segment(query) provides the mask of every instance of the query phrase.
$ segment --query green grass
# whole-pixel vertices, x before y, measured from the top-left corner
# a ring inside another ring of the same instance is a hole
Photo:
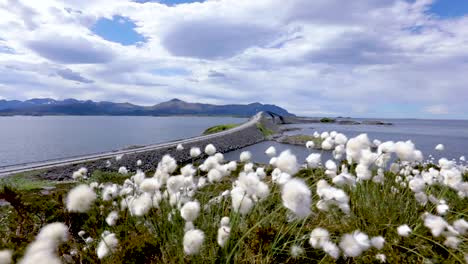
[[[216,133],[227,130],[231,129],[235,127],[239,126],[239,124],[222,124],[224,125],[219,125],[211,127],[207,129],[203,132],[203,135],[207,135]]]
[[[18,190],[24,191],[28,191],[32,190],[41,189],[48,187],[54,186],[55,183],[51,181],[40,178],[40,171],[31,171],[33,172],[28,172],[16,174],[2,178],[0,178],[0,188],[3,186],[9,186]]]
[[[261,123],[257,123],[257,127],[264,136],[264,137],[268,137],[274,135],[275,132],[274,131],[267,128]]]
[[[332,118],[324,118],[320,119],[320,122],[323,123],[332,123],[336,122],[336,120]]]
[[[368,181],[358,183],[355,188],[347,187],[342,189],[350,196],[351,213],[347,215],[338,210],[323,212],[313,206],[313,213],[304,220],[288,220],[288,210],[282,206],[280,188],[272,183],[270,176],[264,181],[271,187],[271,193],[267,199],[258,202],[250,213],[243,217],[231,210],[231,199],[227,197],[207,208],[202,208],[211,199],[230,189],[240,170],[240,166],[230,177],[225,177],[220,183],[209,185],[197,191],[194,198],[201,202],[202,210],[194,225],[204,231],[206,237],[201,252],[195,256],[185,256],[183,252],[183,233],[184,222],[179,213],[172,208],[167,201],[162,203],[159,209],[153,208],[145,217],[131,217],[127,211],[119,211],[120,218],[115,227],[110,227],[103,221],[109,212],[118,208],[110,202],[97,201],[88,214],[68,214],[64,209],[63,199],[72,185],[56,188],[46,195],[40,194],[38,190],[30,189],[13,190],[18,196],[19,208],[8,206],[0,207],[0,234],[0,248],[10,248],[15,250],[15,257],[19,258],[29,242],[33,240],[40,228],[47,223],[58,221],[66,223],[70,228],[70,241],[60,248],[59,254],[67,253],[72,248],[77,249],[78,254],[72,258],[75,263],[99,263],[95,251],[100,235],[105,230],[115,233],[119,240],[119,249],[111,256],[104,259],[102,263],[336,263],[328,256],[321,250],[313,249],[308,242],[308,236],[315,227],[323,227],[330,231],[332,242],[338,243],[341,236],[359,229],[371,236],[383,235],[387,242],[382,250],[370,249],[357,258],[340,259],[338,263],[373,263],[375,254],[385,253],[388,263],[421,263],[430,260],[434,263],[458,263],[468,249],[468,241],[465,237],[458,250],[450,249],[443,245],[443,238],[433,238],[428,229],[424,227],[420,215],[426,211],[435,214],[435,207],[430,204],[423,206],[416,203],[413,193],[395,183],[395,174],[387,173],[384,186]],[[452,208],[445,218],[450,222],[463,216],[467,219],[468,213],[465,200],[461,199],[452,191],[445,187],[429,187],[426,191],[440,198],[445,198]],[[320,198],[315,194],[317,182],[321,179],[329,180],[322,169],[302,169],[295,176],[305,180],[312,192],[314,205]],[[226,246],[221,249],[215,241],[220,219],[228,215],[231,219],[231,237]],[[86,181],[111,182],[120,183],[127,177],[113,172],[103,172],[97,171]],[[397,235],[396,228],[403,224],[408,224],[414,231],[409,237],[404,238]],[[77,234],[80,230],[84,230],[96,240],[84,251],[85,243]],[[306,250],[302,257],[295,259],[289,253],[290,247],[295,244],[300,245]],[[176,212],[170,221],[167,215]],[[399,189],[398,193],[392,192],[392,187]],[[266,172],[271,172],[272,168],[267,166]]]

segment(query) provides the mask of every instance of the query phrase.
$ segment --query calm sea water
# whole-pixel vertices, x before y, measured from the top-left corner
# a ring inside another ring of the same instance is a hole
[[[328,124],[320,123],[287,125],[287,127],[294,128],[300,128],[300,130],[286,132],[290,135],[299,134],[306,134],[311,135],[316,131],[320,132],[327,131],[335,131],[343,133],[348,136],[348,138],[356,136],[362,133],[367,133],[371,140],[376,139],[383,141],[394,140],[392,141],[411,140],[415,143],[416,147],[422,151],[426,160],[431,155],[436,159],[443,157],[451,159],[459,159],[459,157],[464,155],[468,157],[468,120],[420,120],[398,119],[389,119],[384,122],[390,122],[394,124],[390,126],[364,125],[348,125]],[[247,150],[251,151],[256,162],[268,162],[268,157],[263,153],[267,148],[272,145],[276,147],[278,151],[289,149],[298,156],[298,159],[302,162],[311,152],[304,147],[277,143],[275,142],[262,142],[262,143],[233,152],[226,155],[226,159],[238,159],[241,151]],[[445,145],[445,150],[441,152],[434,150],[435,146],[440,143]],[[323,151],[323,160],[331,158],[331,154]]]
[[[0,117],[0,166],[62,158],[103,152],[121,149],[129,146],[155,144],[180,139],[197,136],[210,126],[229,123],[243,123],[248,119],[242,118],[220,117],[154,117],[100,116],[46,116],[42,117],[20,116],[13,117]]]

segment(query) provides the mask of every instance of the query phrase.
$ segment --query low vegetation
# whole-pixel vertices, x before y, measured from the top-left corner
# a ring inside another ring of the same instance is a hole
[[[207,129],[203,132],[203,135],[207,135],[220,132],[223,131],[231,129],[235,127],[239,126],[239,124],[222,124],[224,125],[219,125],[211,127]]]
[[[336,121],[335,119],[331,118],[324,118],[320,119],[320,122],[323,123],[335,123]]]
[[[251,153],[243,152],[238,161],[226,162],[214,146],[208,145],[204,151],[210,156],[205,160],[198,159],[200,151],[189,150],[194,160],[192,164],[179,165],[169,156],[164,156],[154,172],[117,173],[97,171],[90,175],[84,168],[73,174],[74,182],[54,184],[54,188],[45,193],[39,188],[25,188],[20,178],[1,184],[0,197],[11,205],[1,206],[0,232],[0,257],[7,255],[1,249],[12,249],[14,261],[31,261],[38,258],[44,263],[304,263],[464,263],[468,261],[468,209],[466,205],[468,194],[468,177],[465,164],[442,159],[436,163],[424,162],[420,153],[411,142],[383,142],[373,153],[366,135],[346,140],[346,159],[327,160],[323,165],[319,154],[313,152],[301,166],[292,152],[285,151],[277,155],[274,147],[265,152],[272,158],[270,165],[253,164]],[[324,141],[342,142],[339,134],[331,133]],[[398,159],[395,163],[387,164],[393,154]]]
[[[297,145],[306,145],[307,141],[312,141],[314,144],[314,146],[319,149],[323,141],[320,137],[316,137],[308,135],[304,135],[300,134],[298,135],[287,135],[283,136],[278,139],[278,142],[283,143]]]
[[[275,132],[272,130],[267,128],[261,123],[257,123],[257,127],[264,136],[265,137],[267,138],[273,135],[274,135]]]

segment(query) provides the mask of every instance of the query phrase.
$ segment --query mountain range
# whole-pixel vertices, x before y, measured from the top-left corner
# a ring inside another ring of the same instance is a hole
[[[17,115],[95,115],[157,116],[180,115],[219,115],[242,116],[251,116],[260,111],[269,111],[284,116],[295,116],[284,109],[275,105],[258,103],[218,105],[186,102],[178,99],[174,99],[151,106],[141,106],[129,103],[117,103],[104,101],[96,102],[89,100],[78,100],[74,99],[56,100],[48,98],[37,98],[24,101],[14,100],[0,100],[0,115],[6,116]]]

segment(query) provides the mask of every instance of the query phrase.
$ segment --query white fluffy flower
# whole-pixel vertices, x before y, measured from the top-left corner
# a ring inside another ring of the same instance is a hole
[[[143,164],[141,160],[137,160],[137,161],[136,165],[139,166],[141,166]]]
[[[105,220],[108,225],[110,226],[114,226],[117,221],[119,217],[118,213],[117,211],[113,211],[109,213]]]
[[[412,231],[412,230],[409,226],[405,224],[406,225],[402,225],[397,228],[397,232],[399,236],[407,237]]]
[[[153,199],[152,195],[148,193],[144,193],[141,195],[131,200],[129,207],[131,214],[137,216],[142,216],[148,213],[148,212],[151,208],[153,204]]]
[[[251,160],[252,154],[248,151],[243,151],[242,153],[241,151],[240,157],[240,161],[243,162],[249,162]]]
[[[17,263],[22,264],[49,263],[56,264],[62,263],[60,259],[55,252],[60,244],[67,241],[68,237],[68,228],[62,223],[52,223],[43,227],[37,236],[34,242],[29,245],[25,253],[23,258]]]
[[[276,151],[275,147],[271,146],[265,151],[265,154],[269,156],[269,157],[273,157],[276,156]]]
[[[128,175],[128,171],[126,167],[123,166],[118,169],[118,173],[126,175],[127,173]]]
[[[75,212],[84,213],[88,211],[96,199],[97,195],[92,188],[85,184],[81,184],[73,188],[68,194],[66,200],[66,204],[67,210],[71,212]]]
[[[381,263],[385,263],[386,261],[386,255],[381,253],[375,255],[376,260],[380,261]]]
[[[310,210],[312,200],[311,197],[311,192],[310,190],[303,180],[294,178],[285,183],[281,191],[281,194],[283,205],[290,210],[299,218],[306,218],[311,212],[311,208]]]
[[[318,227],[311,231],[309,242],[312,247],[316,249],[323,247],[326,241],[329,241],[329,233],[326,229]]]
[[[242,188],[237,187],[233,189],[232,189],[231,193],[232,205],[234,211],[244,215],[248,214],[251,210],[253,208],[254,204],[252,200],[245,192]]]
[[[200,203],[197,201],[190,201],[192,202],[187,202],[180,210],[182,218],[186,221],[191,222],[195,221],[195,220],[198,216],[200,212]]]
[[[194,158],[198,157],[201,153],[201,152],[200,148],[196,147],[192,147],[190,150],[190,155],[193,159]]]
[[[97,255],[99,259],[103,259],[104,258],[110,254],[115,251],[118,245],[118,239],[117,239],[115,234],[113,233],[104,234],[102,239],[99,243],[97,249]]]
[[[299,164],[297,163],[297,159],[295,155],[291,154],[290,150],[285,150],[278,156],[275,163],[276,167],[280,169],[283,172],[285,172],[291,175],[294,175],[299,169]]]
[[[290,252],[292,257],[294,258],[298,258],[299,256],[303,255],[305,251],[304,250],[303,248],[297,245],[292,245],[294,246],[291,246]]]
[[[176,147],[177,152],[178,151],[180,151],[184,150],[184,148],[182,144],[178,144]]]
[[[215,169],[211,169],[208,173],[208,175],[207,176],[210,183],[214,183],[219,182],[222,178],[223,176],[219,170]]]
[[[435,237],[439,237],[442,233],[448,226],[448,223],[441,217],[426,213],[424,217],[424,226],[425,226],[430,229],[433,236]]]
[[[224,247],[224,246],[228,240],[230,235],[230,232],[231,230],[229,226],[225,226],[223,225],[218,229],[217,238],[217,242],[219,246]]]
[[[13,252],[11,250],[3,249],[5,250],[0,250],[0,264],[8,264],[12,263],[12,258]]]
[[[372,246],[373,247],[379,250],[381,250],[383,247],[385,242],[385,238],[382,237],[382,236],[378,236],[376,237],[372,237],[370,241]]]
[[[319,153],[311,153],[306,159],[307,164],[309,167],[310,168],[316,168],[320,166],[321,162],[321,154]]]
[[[439,151],[443,151],[445,148],[443,144],[438,144],[437,146],[436,144],[435,150]]]
[[[208,144],[205,148],[205,153],[210,156],[214,155],[216,153],[216,149],[214,145],[212,144]]]
[[[338,259],[338,258],[340,255],[340,250],[338,246],[334,243],[328,240],[326,241],[325,241],[322,247],[322,248],[328,255],[334,259]]]
[[[184,250],[185,254],[189,255],[193,255],[198,254],[201,248],[205,238],[203,231],[196,229],[192,230],[189,230],[184,234],[183,243]]]
[[[140,189],[144,192],[147,192],[152,194],[159,190],[161,186],[161,184],[159,180],[153,177],[154,178],[147,178],[142,181],[140,185]]]
[[[352,257],[356,257],[362,254],[363,251],[367,250],[370,246],[370,242],[367,235],[357,230],[358,231],[355,231],[351,234],[346,234],[342,237],[339,245],[340,247],[343,251],[346,256]]]
[[[220,224],[222,226],[229,226],[230,224],[230,218],[226,216],[221,219]]]
[[[461,240],[458,238],[454,236],[448,236],[444,242],[444,245],[448,247],[453,249],[457,249],[459,244],[461,243]]]
[[[86,178],[88,171],[85,167],[81,167],[80,169],[74,172],[73,171],[72,177],[73,179],[78,180],[84,178]]]
[[[307,141],[306,144],[306,148],[310,149],[313,148],[314,148],[315,144],[313,141]]]
[[[260,167],[256,169],[256,173],[259,179],[264,179],[266,177],[266,173],[263,167]]]
[[[453,225],[454,229],[462,235],[465,235],[467,233],[468,229],[468,222],[466,220],[462,219],[459,219],[455,221],[454,220]]]

